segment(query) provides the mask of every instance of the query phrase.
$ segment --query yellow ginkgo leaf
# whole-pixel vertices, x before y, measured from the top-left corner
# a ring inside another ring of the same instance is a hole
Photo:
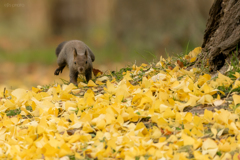
[[[126,84],[124,83],[119,83],[121,84],[117,87],[116,92],[116,93],[117,98],[119,96],[123,96],[123,98],[125,98],[129,96],[128,88]]]
[[[240,74],[237,72],[234,73],[236,74],[233,74],[237,79],[240,78]]]
[[[68,110],[69,107],[76,108],[77,108],[77,103],[75,103],[71,101],[66,101],[63,105],[63,109]]]
[[[51,157],[54,156],[56,156],[54,155],[60,151],[56,148],[54,147],[53,147],[47,143],[44,147],[43,147],[45,151],[44,155],[47,156]]]
[[[106,76],[102,76],[104,77],[97,78],[96,81],[97,81],[103,82],[108,80],[110,79]]]
[[[151,137],[154,139],[156,139],[160,138],[162,134],[160,130],[160,129],[155,126],[154,125]]]
[[[93,132],[94,130],[90,125],[89,123],[85,123],[82,130],[87,133]]]
[[[240,86],[240,81],[238,80],[236,80],[232,88],[233,89],[239,88]]]
[[[210,111],[205,109],[204,112],[204,119],[206,119],[206,120],[211,122],[213,117],[213,113]]]
[[[193,145],[195,143],[195,139],[191,137],[186,135],[187,134],[182,134],[182,138],[184,143],[184,146],[189,145]]]
[[[122,78],[127,81],[132,80],[131,74],[130,71],[127,71],[126,75]]]
[[[196,61],[196,57],[194,57],[190,59],[190,63],[195,62]]]
[[[141,67],[147,67],[148,65],[144,63],[143,64],[142,62]]]
[[[165,119],[170,118],[175,118],[175,113],[171,110],[172,109],[168,107],[163,114],[163,118],[167,118]]]
[[[87,86],[92,87],[96,87],[97,85],[91,80],[90,79],[87,85]]]
[[[78,88],[72,83],[68,84],[70,85],[64,85],[62,86],[62,90],[66,92],[67,93],[68,93],[72,90]]]
[[[23,101],[25,96],[27,95],[27,94],[26,90],[22,89],[17,89],[11,92],[13,93],[11,93],[15,98],[16,96],[16,101],[18,102],[19,101]]]
[[[86,134],[84,135],[80,135],[79,139],[81,141],[79,142],[85,143],[91,140],[92,138],[90,134]]]
[[[193,154],[194,154],[194,158],[197,160],[209,160],[208,155],[204,155],[199,151],[194,151]]]
[[[111,94],[115,94],[116,93],[116,89],[114,85],[109,81],[107,81],[107,87],[106,91],[110,93]]]
[[[208,74],[203,74],[205,75],[200,76],[198,80],[198,84],[201,86],[206,82],[210,80],[211,78],[212,77]]]
[[[228,124],[228,121],[231,114],[229,111],[221,109],[220,112],[220,114],[218,116],[218,120],[225,123],[226,124]]]
[[[119,125],[123,125],[124,121],[122,117],[123,116],[118,116],[116,122],[118,122]]]
[[[106,121],[102,119],[101,119],[96,123],[96,127],[99,129],[101,129],[105,128],[106,124]]]
[[[80,139],[80,135],[74,135],[72,136],[71,137],[69,141],[67,142],[72,143],[73,143],[79,140]]]
[[[79,88],[87,86],[87,84],[82,82],[81,81],[78,85]]]
[[[240,103],[240,95],[233,95],[233,101],[235,106]]]
[[[161,127],[167,127],[165,126],[169,125],[167,121],[163,118],[162,117],[158,119],[157,118],[157,122],[156,120],[158,126]]]
[[[216,142],[209,138],[203,142],[202,147],[202,153],[204,154],[208,154],[212,157],[214,157],[216,154],[218,150],[218,146],[217,146]]]
[[[220,144],[218,147],[219,150],[223,152],[227,152],[231,151],[231,145],[227,142],[223,143],[225,144]]]
[[[197,139],[197,141],[196,139],[193,145],[193,147],[196,151],[196,149],[202,146],[202,140],[201,139]]]
[[[201,53],[202,49],[201,47],[196,47],[196,49],[195,47],[193,51],[197,54]]]
[[[192,115],[193,114],[189,112],[185,115],[184,120],[186,120],[187,122],[191,122],[193,118]]]
[[[193,57],[197,57],[198,54],[201,53],[202,49],[201,47],[198,47],[196,48],[189,53],[188,56]]]
[[[225,103],[225,100],[218,99],[213,102],[214,106],[218,107],[219,106],[220,106]]]
[[[67,155],[71,155],[73,153],[68,144],[64,143],[64,145],[63,143],[61,147],[60,145],[59,156],[60,157],[62,157]]]
[[[197,116],[194,116],[193,120],[194,126],[198,129],[203,130],[204,129],[203,126],[201,118]]]
[[[142,82],[142,87],[145,88],[149,88],[151,85],[150,79],[149,81],[146,77],[143,77]]]
[[[217,77],[216,82],[219,84],[217,85],[222,85],[226,87],[229,87],[233,82],[230,78],[224,75],[219,72],[218,75],[218,79]]]
[[[203,104],[211,104],[213,100],[213,97],[211,95],[207,94],[208,95],[203,95],[198,101],[198,103]]]
[[[32,86],[32,91],[36,93],[40,91],[41,91],[41,89],[33,87]]]
[[[75,89],[71,91],[73,92],[71,93],[75,94],[79,94],[81,90],[82,89]]]

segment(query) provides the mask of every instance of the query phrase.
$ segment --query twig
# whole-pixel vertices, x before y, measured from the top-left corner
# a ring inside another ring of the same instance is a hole
[[[4,87],[3,95],[5,99],[6,98],[6,94],[5,96],[6,91],[6,87]]]

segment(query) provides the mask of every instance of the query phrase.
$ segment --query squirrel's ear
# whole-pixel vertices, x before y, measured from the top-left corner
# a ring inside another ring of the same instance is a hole
[[[74,58],[78,57],[77,56],[77,52],[75,48],[74,49]]]
[[[88,52],[86,48],[85,52],[85,56],[88,57]]]

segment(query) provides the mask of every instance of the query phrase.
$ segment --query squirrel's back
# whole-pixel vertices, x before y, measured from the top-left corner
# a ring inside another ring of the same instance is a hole
[[[68,41],[63,41],[65,42],[60,43],[56,49],[56,51],[55,52],[57,57],[58,57],[63,47],[66,43]]]
[[[83,54],[87,48],[87,51],[88,49],[89,55],[91,58],[92,62],[94,62],[95,58],[94,54],[93,53],[89,47],[84,43],[82,41],[76,40],[71,40],[69,41],[65,41],[59,44],[58,47],[57,47],[55,52],[57,56],[57,58],[63,49],[64,49],[64,52],[62,53],[68,53],[68,50],[73,50],[71,49],[75,48],[79,51],[82,51]],[[68,58],[66,57],[65,57],[66,59]]]

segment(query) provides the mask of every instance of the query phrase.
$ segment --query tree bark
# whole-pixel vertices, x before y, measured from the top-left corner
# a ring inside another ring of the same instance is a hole
[[[226,63],[226,59],[230,57],[234,51],[238,56],[239,52],[238,47],[240,47],[240,0],[215,0],[210,10],[209,15],[210,16],[208,20],[205,32],[202,46],[203,50],[203,55],[205,59],[209,59],[210,71],[214,72],[221,69]]]

